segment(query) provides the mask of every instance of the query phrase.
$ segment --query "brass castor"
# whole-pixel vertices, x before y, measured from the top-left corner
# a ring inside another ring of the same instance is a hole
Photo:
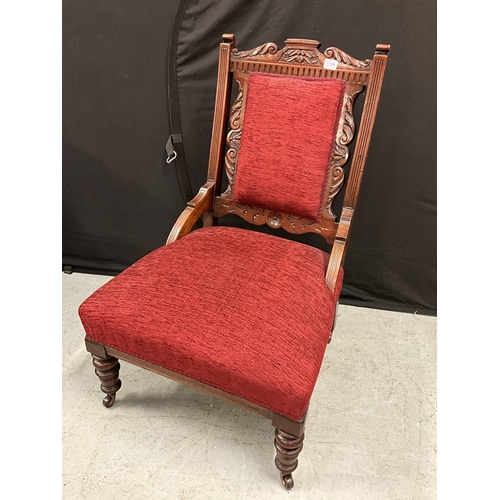
[[[281,481],[286,490],[290,490],[294,487],[294,483],[293,479],[292,474],[287,474],[285,475],[281,474]]]
[[[112,407],[116,399],[116,394],[112,394],[114,395],[108,395],[103,399],[102,404],[107,408],[108,408]]]

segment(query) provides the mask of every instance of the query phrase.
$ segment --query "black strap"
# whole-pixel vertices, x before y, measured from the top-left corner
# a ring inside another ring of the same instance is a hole
[[[178,39],[182,20],[188,1],[189,0],[179,0],[179,2],[170,35],[168,53],[167,74],[168,96],[168,103],[170,127],[172,134],[169,138],[166,145],[167,157],[167,163],[175,161],[180,186],[184,196],[186,203],[193,198],[193,192],[188,172],[185,154],[182,142],[180,113],[177,82],[177,63],[176,65]]]
[[[177,158],[177,152],[174,146],[174,144],[182,144],[182,138],[181,134],[174,134],[170,135],[165,147],[167,154],[166,163],[170,163]]]

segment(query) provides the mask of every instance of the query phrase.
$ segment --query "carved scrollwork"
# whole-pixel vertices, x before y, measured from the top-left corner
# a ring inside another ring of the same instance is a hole
[[[234,176],[237,158],[240,145],[242,130],[241,116],[243,103],[244,88],[242,82],[236,78],[239,88],[238,95],[232,107],[229,119],[230,129],[226,140],[228,147],[225,157],[225,169],[228,180],[228,186],[225,193],[231,193],[234,180]]]
[[[344,99],[345,103],[345,108],[344,112],[342,128],[342,132],[338,140],[340,144],[345,146],[351,142],[354,136],[355,130],[355,123],[353,115],[353,96],[346,95]]]
[[[260,208],[255,208],[250,206],[239,204],[230,200],[227,201],[222,198],[221,199],[219,208],[221,209],[223,215],[230,214],[238,215],[248,222],[258,225],[262,225],[267,223],[269,214],[271,210]]]
[[[320,221],[317,222],[308,220],[303,218],[291,215],[288,215],[286,221],[288,227],[288,231],[298,233],[314,232],[325,235],[329,233],[329,232],[333,234],[333,227]],[[328,239],[326,235],[325,238]]]
[[[324,52],[325,57],[329,59],[333,59],[332,58],[342,64],[355,68],[369,68],[372,61],[368,59],[363,61],[358,60],[350,56],[336,47],[329,47]]]
[[[331,242],[335,236],[336,228],[335,224],[331,221],[319,220],[321,221],[313,221],[297,216],[289,214],[285,214],[269,209],[254,207],[234,202],[233,200],[226,198],[219,198],[217,202],[216,212],[218,217],[228,214],[238,215],[249,223],[260,225],[266,224],[273,229],[282,228],[291,233],[299,234],[311,232],[322,234],[327,240]]]
[[[338,193],[342,187],[344,182],[345,176],[344,169],[340,166],[334,166],[333,169],[332,183],[331,183],[329,192],[328,197],[327,205],[327,209],[329,213],[332,217],[336,217],[335,216],[332,209],[332,204],[335,197]],[[347,153],[344,158],[344,156],[341,158],[346,160],[341,163],[344,164],[347,159]],[[347,151],[348,154],[347,148],[345,148]],[[335,154],[334,157],[335,160]]]
[[[344,109],[343,118],[341,122],[341,130],[337,137],[333,154],[331,164],[333,170],[332,175],[332,180],[329,191],[327,203],[327,209],[330,215],[334,217],[332,209],[332,203],[335,197],[343,186],[345,175],[343,167],[349,159],[349,151],[347,146],[353,139],[355,131],[355,124],[353,114],[353,96],[347,95],[344,98]]]
[[[236,49],[232,49],[232,58],[242,58],[264,56],[270,54],[276,54],[278,48],[276,44],[272,43],[267,43],[250,50],[244,51],[239,51]]]
[[[328,47],[322,55],[318,50],[319,44],[317,40],[297,39],[286,39],[284,48],[279,49],[275,43],[266,43],[250,50],[240,51],[234,47],[231,54],[231,59],[253,59],[259,61],[271,63],[278,62],[292,64],[300,64],[316,66],[322,66],[324,59],[332,59],[344,66],[357,70],[369,70],[371,63],[371,59],[359,60],[352,57],[345,52],[335,47]]]
[[[305,64],[317,64],[320,62],[317,53],[317,51],[313,50],[296,49],[292,48],[287,48],[289,49],[285,49],[278,60],[280,62],[292,63]]]

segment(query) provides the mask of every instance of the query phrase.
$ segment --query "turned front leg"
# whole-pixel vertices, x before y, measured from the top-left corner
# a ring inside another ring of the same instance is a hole
[[[95,367],[95,372],[101,383],[101,390],[107,395],[103,400],[103,405],[108,408],[109,408],[115,403],[116,393],[120,388],[122,384],[119,378],[119,373],[120,365],[118,359],[113,357],[100,357],[93,354],[92,355],[93,366]]]
[[[296,469],[298,465],[298,456],[303,447],[304,433],[298,436],[288,433],[276,428],[275,433],[275,438],[274,442],[276,450],[276,455],[275,462],[276,466],[280,472],[283,486],[288,490],[292,489],[294,485],[292,474]]]

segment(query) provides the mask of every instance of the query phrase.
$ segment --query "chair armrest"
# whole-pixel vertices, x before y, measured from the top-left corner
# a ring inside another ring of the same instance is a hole
[[[352,208],[344,207],[340,219],[337,231],[331,253],[325,278],[326,283],[329,289],[333,292],[334,290],[340,268],[343,262],[347,241],[350,226],[354,211]]]
[[[166,244],[172,243],[185,236],[189,233],[196,222],[203,214],[213,208],[213,196],[215,183],[212,180],[204,184],[200,189],[198,193],[192,200],[187,203],[187,206],[178,218],[171,231],[168,237]]]

